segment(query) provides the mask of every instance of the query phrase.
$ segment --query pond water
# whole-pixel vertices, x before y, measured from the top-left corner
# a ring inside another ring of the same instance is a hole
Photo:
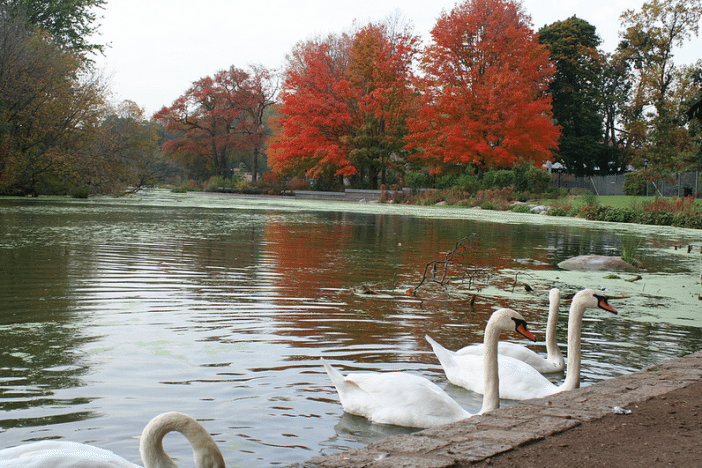
[[[473,212],[335,203],[286,201],[203,194],[176,195],[158,191],[140,197],[83,201],[62,199],[0,199],[0,429],[3,447],[49,438],[91,443],[140,464],[137,437],[150,418],[163,411],[181,411],[196,417],[215,436],[229,467],[287,466],[322,454],[357,447],[391,434],[407,433],[410,429],[369,424],[362,418],[345,415],[318,358],[324,357],[344,372],[405,370],[423,375],[440,385],[470,411],[479,410],[481,397],[448,384],[423,335],[428,334],[452,350],[481,339],[487,318],[493,309],[506,306],[519,310],[543,339],[548,288],[558,286],[567,294],[588,286],[608,291],[619,316],[592,311],[585,316],[583,348],[583,386],[702,349],[700,233],[542,218]],[[587,253],[618,254],[624,235],[642,241],[638,251],[647,265],[640,281],[629,282],[633,274],[607,280],[604,273],[569,273],[555,266],[568,257]],[[460,261],[479,272],[472,284],[455,284],[446,289],[424,283],[415,297],[405,292],[420,282],[426,263],[442,259],[466,235],[468,249]],[[180,436],[167,436],[166,448],[182,466],[192,466],[191,450]],[[559,322],[559,344],[566,345],[566,303]],[[383,293],[369,296],[357,293],[365,285]],[[527,294],[524,282],[535,290]]]

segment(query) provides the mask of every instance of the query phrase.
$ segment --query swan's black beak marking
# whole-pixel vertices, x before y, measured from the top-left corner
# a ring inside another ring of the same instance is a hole
[[[608,301],[607,297],[600,295],[594,295],[597,299],[598,303],[597,304],[598,308],[608,311],[612,313],[617,314],[617,312],[615,308],[608,303]]]
[[[516,326],[514,330],[529,339],[533,341],[537,341],[536,337],[527,329],[527,325],[526,321],[514,318],[512,318],[515,322]]]

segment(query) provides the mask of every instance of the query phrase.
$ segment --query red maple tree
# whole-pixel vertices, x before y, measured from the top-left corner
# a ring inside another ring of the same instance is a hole
[[[350,153],[350,159],[359,171],[365,171],[371,189],[377,188],[377,178],[382,185],[386,182],[386,171],[392,169],[401,176],[405,162],[404,137],[406,133],[406,121],[412,111],[415,100],[415,94],[412,86],[414,58],[418,51],[418,38],[407,28],[402,28],[396,23],[370,24],[357,32],[352,50],[351,60],[347,74],[349,87],[355,100],[358,125],[350,137],[353,147]]]
[[[163,150],[167,153],[181,158],[193,164],[196,158],[205,161],[208,167],[208,172],[228,178],[232,154],[239,151],[252,152],[252,171],[254,181],[257,175],[257,160],[265,138],[264,113],[266,108],[272,105],[277,89],[272,73],[263,67],[252,67],[252,71],[248,72],[233,66],[226,70],[219,71],[212,77],[206,77],[194,82],[190,88],[169,107],[164,107],[154,115],[153,120],[164,123],[166,132],[175,136],[163,144]]]
[[[406,139],[407,148],[415,152],[414,157],[437,173],[459,166],[473,165],[478,169],[511,167],[523,160],[537,164],[551,158],[551,150],[556,149],[560,130],[551,121],[551,97],[546,93],[555,69],[549,61],[547,49],[539,43],[520,4],[509,0],[467,0],[439,18],[431,33],[432,42],[426,49],[421,65],[424,74],[417,84],[423,102],[416,117],[408,120],[410,132]]]
[[[288,57],[279,115],[274,124],[277,130],[268,151],[269,163],[273,170],[282,174],[302,174],[315,178],[354,177],[365,180],[371,188],[384,181],[385,171],[393,165],[392,155],[402,153],[408,102],[411,102],[410,81],[412,61],[417,49],[417,38],[408,29],[389,22],[385,24],[370,24],[351,34],[345,34],[299,43]]]
[[[283,87],[280,98],[279,116],[274,124],[278,131],[274,135],[267,151],[269,164],[275,172],[282,174],[305,174],[311,177],[329,177],[335,175],[352,175],[356,171],[348,159],[349,146],[341,140],[353,125],[345,100],[345,93],[338,85],[344,78],[349,60],[349,53],[352,41],[350,35],[342,34],[298,43],[288,56]]]

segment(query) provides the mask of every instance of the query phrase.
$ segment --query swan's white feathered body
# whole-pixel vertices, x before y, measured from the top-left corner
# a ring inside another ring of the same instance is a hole
[[[420,376],[403,372],[371,373],[355,373],[344,376],[323,360],[325,368],[338,392],[340,400],[345,411],[351,414],[364,416],[372,422],[410,427],[432,427],[464,419],[471,415],[434,383]]]
[[[501,399],[517,400],[540,397],[555,393],[553,384],[533,367],[517,359],[508,356],[498,355],[499,394]],[[426,336],[443,368],[447,379],[453,384],[481,394],[485,394],[485,386],[483,380],[479,378],[483,371],[482,356],[475,354],[459,355],[455,352],[445,348],[431,338]]]
[[[585,289],[574,296],[570,309],[568,331],[568,360],[566,381],[560,385],[555,385],[532,367],[522,361],[506,356],[498,356],[499,394],[501,398],[516,400],[539,398],[563,391],[575,389],[579,386],[581,359],[581,328],[583,313],[588,308],[600,308],[616,314],[615,308],[608,304],[606,296],[602,293],[591,289]],[[482,381],[483,365],[481,357],[474,355],[459,355],[455,352],[448,350],[434,341],[428,338],[450,382],[476,392],[486,394],[487,389]]]
[[[0,468],[142,468],[109,451],[89,445],[65,441],[50,440],[31,443],[11,448],[0,450]],[[206,430],[194,419],[181,413],[169,412],[157,416],[148,423],[140,438],[140,452],[145,468],[177,468],[176,464],[164,452],[162,442],[164,436],[171,431],[181,432],[189,441],[193,449],[196,468],[225,468],[224,460],[215,442]]]
[[[547,356],[544,357],[523,345],[517,343],[501,341],[498,345],[498,354],[501,356],[507,356],[525,362],[541,373],[554,373],[563,371],[565,368],[565,361],[562,352],[558,346],[556,333],[559,314],[560,298],[560,289],[554,288],[549,291],[549,312],[547,321],[546,340]],[[456,351],[456,355],[475,355],[482,356],[484,348],[484,343],[478,343],[469,345]]]
[[[344,376],[322,359],[325,368],[337,391],[343,408],[348,413],[366,417],[372,422],[410,427],[427,428],[464,419],[473,415],[465,410],[438,386],[424,377],[404,372],[370,373],[354,373]],[[531,339],[535,339],[526,328],[526,323],[519,313],[509,309],[500,309],[493,314],[486,328],[485,339],[489,351],[485,355],[486,367],[488,371],[485,376],[487,392],[483,402],[482,413],[499,407],[499,395],[497,395],[497,341],[501,331],[517,331]]]
[[[93,446],[65,441],[48,440],[35,442],[7,449],[0,450],[0,467],[5,468],[129,468],[141,468],[137,465],[132,463],[108,450],[101,449]]]

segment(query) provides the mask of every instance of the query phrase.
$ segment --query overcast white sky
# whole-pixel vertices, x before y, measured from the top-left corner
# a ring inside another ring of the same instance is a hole
[[[276,0],[108,0],[95,42],[110,44],[104,55],[95,60],[109,77],[115,101],[132,100],[145,109],[149,116],[172,102],[185,92],[192,82],[233,65],[244,69],[251,64],[261,64],[270,68],[281,68],[284,64],[285,56],[297,42],[314,37],[348,30],[355,18],[362,23],[383,19],[398,10],[413,24],[416,32],[427,39],[442,10],[450,11],[456,4],[454,0]],[[645,0],[523,0],[524,9],[531,15],[534,29],[575,15],[594,25],[603,41],[603,49],[609,53],[616,47],[620,28],[619,16],[627,9],[639,10]],[[677,64],[691,63],[702,57],[702,39],[697,38],[674,56]]]

